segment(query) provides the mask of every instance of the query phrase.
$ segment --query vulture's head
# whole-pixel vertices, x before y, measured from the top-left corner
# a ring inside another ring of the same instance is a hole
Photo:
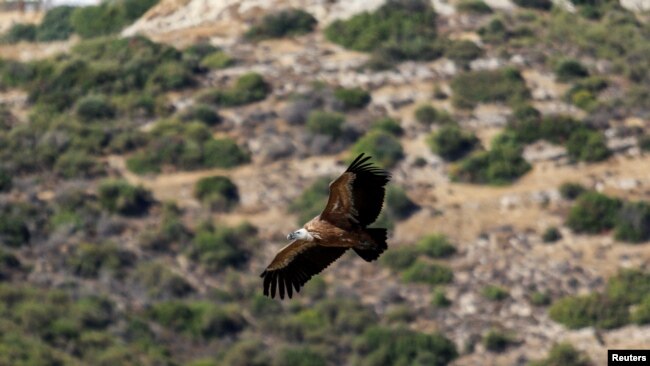
[[[291,233],[287,236],[288,241],[299,240],[311,240],[312,236],[310,235],[306,229],[302,228],[298,230]]]

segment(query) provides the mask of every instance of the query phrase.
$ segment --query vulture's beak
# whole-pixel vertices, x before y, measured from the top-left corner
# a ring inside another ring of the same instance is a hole
[[[293,240],[295,239],[295,235],[294,233],[290,233],[289,235],[288,233],[287,240]]]

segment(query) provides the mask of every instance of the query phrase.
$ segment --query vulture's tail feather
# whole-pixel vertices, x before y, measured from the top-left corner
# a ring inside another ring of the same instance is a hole
[[[371,262],[375,260],[387,249],[387,245],[386,241],[387,237],[387,229],[383,228],[366,228],[365,231],[371,238],[373,242],[374,246],[370,248],[354,248],[354,251],[362,258],[367,262]]]

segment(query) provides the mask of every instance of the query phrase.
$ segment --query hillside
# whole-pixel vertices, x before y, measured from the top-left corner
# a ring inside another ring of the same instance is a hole
[[[61,365],[447,365],[604,365],[607,349],[648,348],[650,341],[650,70],[650,26],[642,2],[517,0],[401,1],[275,1],[125,0],[95,7],[60,10],[66,22],[39,15],[23,22],[37,24],[8,28],[0,46],[0,298],[0,364]],[[361,151],[394,175],[378,225],[390,228],[389,249],[378,262],[367,263],[348,252],[290,301],[264,299],[259,275],[291,232],[320,211],[326,198],[327,184]],[[91,14],[121,14],[116,23],[88,21]]]

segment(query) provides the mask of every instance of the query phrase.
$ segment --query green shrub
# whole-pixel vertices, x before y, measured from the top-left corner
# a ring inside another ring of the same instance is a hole
[[[581,129],[572,134],[567,142],[566,146],[568,154],[571,158],[579,161],[594,162],[605,160],[611,155],[611,151],[607,148],[605,136],[600,132]]]
[[[238,203],[239,199],[239,195],[237,187],[231,180],[226,177],[220,176],[214,176],[210,177],[202,178],[197,181],[194,190],[194,196],[201,201],[208,204],[213,210],[221,211],[222,210],[228,210]]]
[[[282,349],[273,361],[273,366],[323,366],[327,365],[325,357],[319,353],[316,352],[307,346],[300,346],[302,347],[286,348]]]
[[[647,152],[648,151],[650,151],[650,134],[645,134],[643,135],[638,137],[638,144],[640,149]]]
[[[177,298],[184,297],[190,294],[193,290],[192,286],[181,276],[168,269],[167,266],[157,262],[146,262],[139,265],[135,272],[135,280],[147,289],[149,295],[155,298]]]
[[[343,104],[343,109],[348,110],[359,109],[365,107],[371,100],[370,94],[366,91],[358,87],[352,88],[337,88],[334,92],[335,99],[339,101]]]
[[[650,240],[650,204],[643,202],[626,202],[623,206],[618,214],[618,217],[615,228],[615,239],[623,241],[637,243]]]
[[[634,310],[631,315],[632,319],[636,324],[643,325],[650,324],[650,296],[646,296],[638,305]]]
[[[82,37],[87,38],[97,37],[117,33],[127,22],[123,9],[108,3],[104,3],[94,6],[77,7],[72,13],[70,17],[70,22],[75,32]]]
[[[551,9],[553,4],[551,0],[514,0],[514,3],[520,7],[536,9],[541,10],[549,10]]]
[[[0,167],[0,192],[8,192],[12,189],[13,183],[13,177],[7,169]]]
[[[134,261],[133,254],[117,247],[117,245],[105,243],[103,244],[80,244],[75,249],[73,255],[69,256],[67,260],[67,264],[75,275],[86,278],[95,278],[99,275],[101,271],[105,270],[113,272],[117,272],[132,265]]]
[[[500,301],[504,300],[508,298],[509,294],[507,290],[499,286],[493,285],[489,285],[484,287],[482,291],[482,295],[487,299],[493,301]]]
[[[187,66],[180,62],[174,61],[169,61],[162,63],[155,68],[148,80],[148,87],[155,92],[164,91],[177,90],[193,86],[196,83],[190,71]]]
[[[525,106],[515,109],[514,118],[510,119],[508,125],[508,129],[514,132],[517,140],[522,143],[531,143],[540,140],[545,140],[557,144],[564,143],[579,131],[585,130],[584,125],[570,117],[558,115],[556,116],[548,116],[541,118],[532,107]]]
[[[472,108],[479,103],[516,103],[526,100],[529,96],[529,92],[521,75],[516,69],[510,68],[496,70],[484,70],[467,72],[457,75],[452,81],[451,85],[453,92],[452,100],[455,106],[461,108]]]
[[[444,52],[446,57],[452,60],[460,65],[464,67],[468,65],[471,61],[480,57],[483,53],[482,49],[475,43],[471,41],[465,40],[459,41],[451,41],[445,48]]]
[[[650,293],[650,274],[636,269],[625,269],[627,270],[622,270],[616,275],[609,279],[606,288],[606,296],[617,302],[621,302],[627,305],[637,304],[641,302],[646,294]]]
[[[407,218],[420,208],[417,204],[416,204],[407,196],[405,191],[400,187],[393,185],[389,185],[386,194],[386,211],[389,216],[397,220],[402,220]]]
[[[463,182],[498,185],[509,184],[523,175],[528,172],[531,168],[530,164],[522,157],[522,148],[513,136],[506,133],[498,136],[492,141],[492,148],[486,152],[478,152],[460,161],[458,166],[454,167],[451,173],[453,179]]]
[[[460,159],[472,150],[479,142],[478,138],[472,133],[467,131],[463,131],[458,125],[444,125],[436,132],[432,133],[429,137],[427,142],[431,150],[435,153],[439,155],[444,159],[448,161],[454,161]]]
[[[440,124],[451,122],[451,116],[445,111],[440,111],[432,106],[426,104],[418,107],[415,111],[415,116],[417,121],[424,125],[430,125],[435,123]]]
[[[542,238],[543,242],[548,243],[555,242],[561,239],[563,237],[562,236],[559,230],[555,227],[548,227],[544,232],[542,236]]]
[[[103,165],[95,158],[78,151],[69,150],[69,151],[59,156],[54,166],[54,172],[58,175],[65,178],[89,178],[98,176],[104,173]]]
[[[436,234],[434,235],[428,235],[419,240],[417,244],[417,248],[421,253],[426,255],[432,258],[447,258],[451,256],[456,253],[456,248],[451,244],[446,236],[441,234]]]
[[[489,330],[483,337],[483,343],[486,349],[493,352],[504,352],[507,348],[515,343],[514,339],[511,335],[498,330]]]
[[[479,14],[489,14],[493,12],[491,8],[482,0],[463,0],[458,3],[456,7],[458,11],[462,13]]]
[[[75,8],[71,6],[59,6],[51,8],[47,11],[41,23],[38,27],[36,36],[37,40],[46,42],[60,40],[66,40],[73,33],[73,29],[70,18]]]
[[[591,361],[585,354],[575,349],[570,343],[560,343],[554,345],[549,352],[548,356],[544,359],[531,362],[527,366],[588,366],[593,365]]]
[[[24,218],[19,216],[20,215],[5,213],[0,213],[0,244],[2,244],[11,247],[19,247],[28,243],[31,236],[28,227],[26,226]]]
[[[508,41],[508,39],[512,37],[512,33],[508,29],[502,20],[498,18],[494,18],[485,26],[479,28],[478,33],[481,37],[482,41],[486,43],[499,44],[504,43]]]
[[[453,279],[453,273],[451,269],[445,266],[433,263],[428,263],[421,261],[417,261],[403,272],[403,277],[404,281],[408,282],[423,283],[433,285],[438,285],[450,283]]]
[[[298,197],[289,205],[289,209],[297,214],[298,218],[298,225],[302,225],[316,216],[322,211],[326,204],[329,194],[329,184],[331,179],[326,177],[322,177],[317,179],[314,183],[302,192],[302,194]]]
[[[559,62],[555,69],[555,73],[559,81],[568,82],[577,79],[584,78],[589,76],[589,72],[579,61],[571,59],[567,59]]]
[[[274,13],[266,14],[260,22],[249,29],[246,33],[247,38],[256,40],[272,38],[279,38],[304,34],[312,32],[315,28],[317,24],[317,20],[309,13],[299,9],[287,9]]]
[[[223,69],[234,65],[235,60],[226,53],[220,50],[211,53],[202,58],[200,62],[200,66],[206,68],[215,70],[219,69]]]
[[[123,180],[105,180],[100,185],[98,189],[98,196],[101,206],[108,211],[128,216],[133,215],[138,215],[146,213],[153,200],[150,192],[141,186],[134,186]]]
[[[252,226],[248,224],[243,224],[236,227],[213,227],[207,226],[199,229],[196,234],[189,249],[191,258],[198,261],[210,272],[218,272],[228,267],[240,268],[247,262],[251,255],[252,250],[257,246],[257,230]]]
[[[338,113],[319,111],[312,111],[309,115],[306,126],[308,131],[314,134],[319,134],[329,136],[335,139],[341,136],[343,132],[343,125],[345,122],[345,117]]]
[[[247,339],[245,340],[240,340],[230,347],[228,349],[218,364],[215,360],[213,363],[197,364],[191,366],[217,366],[222,364],[236,366],[269,366],[268,354],[269,349],[262,341]]]
[[[530,296],[530,303],[535,306],[545,306],[550,305],[552,300],[549,294],[548,293],[536,291],[537,292],[533,292]]]
[[[559,190],[562,197],[567,200],[574,200],[582,194],[588,190],[582,185],[583,184],[570,182],[565,182],[560,186]]]
[[[98,95],[91,95],[82,98],[77,102],[76,113],[82,120],[89,121],[104,119],[110,119],[115,117],[116,112],[115,108],[106,97]]]
[[[234,334],[242,330],[246,324],[237,309],[229,308],[206,302],[190,302],[171,301],[155,303],[147,315],[153,320],[168,328],[191,335],[197,338],[209,339],[222,337]]]
[[[425,1],[417,0],[400,0],[387,3],[372,13],[364,12],[356,15],[346,20],[336,20],[325,29],[325,36],[331,41],[350,49],[366,52],[374,52],[373,61],[378,68],[384,68],[394,63],[406,60],[429,60],[439,57],[441,53],[440,46],[436,44],[437,31],[436,26],[436,15],[430,4]]]
[[[399,140],[392,135],[382,131],[374,130],[369,132],[359,139],[351,149],[350,156],[352,159],[362,153],[369,155],[383,167],[389,169],[394,166],[397,162],[403,158],[404,154]]]
[[[401,136],[404,132],[398,121],[395,120],[389,117],[385,117],[378,120],[374,122],[371,128],[377,130],[385,132],[397,136]]]
[[[573,230],[580,233],[597,233],[611,229],[615,226],[618,213],[622,205],[621,201],[617,199],[608,197],[596,192],[586,192],[579,196],[576,202],[569,212],[566,224]]]
[[[404,246],[399,248],[394,248],[387,252],[383,254],[380,258],[380,262],[384,265],[390,268],[395,271],[401,271],[406,269],[413,265],[421,253],[418,249],[412,246]]]
[[[432,297],[431,305],[438,308],[445,308],[450,306],[452,301],[447,298],[445,293],[443,289],[437,288],[439,289],[434,290]]]
[[[447,365],[459,356],[454,343],[439,333],[427,334],[418,332],[403,328],[392,329],[376,326],[368,329],[356,339],[355,346],[356,352],[363,361],[359,364],[364,366],[377,365],[409,365],[416,364],[442,366]]]
[[[221,122],[221,118],[217,112],[211,107],[207,105],[203,104],[198,104],[189,108],[181,115],[181,119],[187,121],[199,121],[204,123],[209,126],[213,126]]]
[[[623,302],[614,300],[605,295],[597,294],[592,294],[585,296],[565,297],[554,302],[549,309],[549,315],[553,320],[562,324],[571,329],[577,329],[590,326],[606,329],[616,328],[626,324],[629,320],[627,305]]]
[[[271,91],[270,85],[265,81],[261,75],[254,73],[248,73],[239,77],[233,86],[225,90],[216,90],[208,91],[200,97],[203,101],[225,107],[235,107],[263,100]]]
[[[4,36],[4,40],[9,43],[17,43],[22,41],[31,42],[35,41],[36,39],[37,26],[33,24],[15,23],[17,24],[12,25]]]

